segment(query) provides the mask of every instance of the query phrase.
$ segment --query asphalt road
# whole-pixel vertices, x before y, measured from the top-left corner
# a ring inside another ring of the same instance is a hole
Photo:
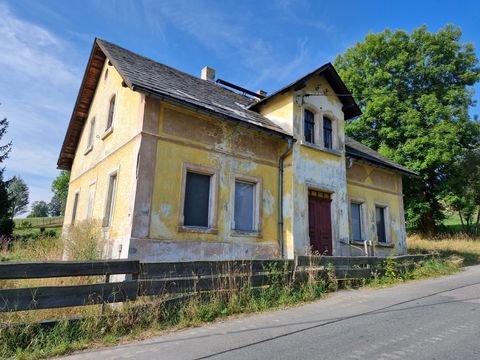
[[[175,332],[143,341],[95,351],[78,353],[66,359],[176,359],[325,359],[474,359],[480,359],[480,266],[468,267],[464,272],[447,277],[411,282],[387,289],[364,289],[338,292],[323,300],[290,309],[252,315]]]

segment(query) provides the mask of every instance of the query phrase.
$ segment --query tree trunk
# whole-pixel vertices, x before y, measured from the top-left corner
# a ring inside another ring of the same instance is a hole
[[[433,237],[436,233],[436,226],[432,211],[430,211],[422,215],[422,226],[424,234],[428,236],[429,237]]]

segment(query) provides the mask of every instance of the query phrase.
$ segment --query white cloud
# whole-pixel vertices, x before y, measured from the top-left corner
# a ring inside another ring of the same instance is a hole
[[[13,14],[5,3],[0,3],[0,79],[0,117],[8,117],[10,127],[1,142],[13,141],[13,147],[10,157],[2,166],[6,166],[6,177],[18,175],[25,179],[30,188],[31,200],[49,200],[51,182],[58,173],[56,169],[56,161],[72,109],[82,72],[74,62],[77,49],[46,28],[19,18]]]

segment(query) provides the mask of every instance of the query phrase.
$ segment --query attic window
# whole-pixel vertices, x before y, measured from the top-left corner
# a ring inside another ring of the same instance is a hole
[[[328,149],[332,149],[333,147],[333,138],[332,134],[333,134],[332,122],[329,118],[325,117],[323,119],[323,129],[324,147]]]
[[[104,76],[104,81],[106,81],[108,77],[108,67],[105,71]]]
[[[313,144],[315,141],[315,123],[314,114],[310,111],[305,109],[304,114],[304,140],[305,142]]]
[[[106,131],[112,128],[113,122],[114,113],[115,107],[115,101],[116,97],[117,96],[113,95],[110,100],[109,105],[108,115],[106,127]]]

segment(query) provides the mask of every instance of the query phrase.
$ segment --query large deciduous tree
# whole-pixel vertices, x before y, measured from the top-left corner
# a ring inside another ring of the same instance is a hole
[[[408,224],[430,233],[436,230],[436,221],[442,218],[442,195],[452,174],[453,164],[467,150],[476,146],[479,141],[478,127],[469,118],[468,109],[472,104],[473,86],[480,78],[477,59],[472,43],[461,43],[461,29],[449,25],[435,33],[430,33],[425,26],[411,32],[386,30],[381,33],[367,35],[363,42],[359,42],[335,59],[335,67],[362,109],[363,114],[346,125],[347,134],[394,160],[417,172],[420,178],[407,178],[404,183],[406,215]]]
[[[12,218],[17,215],[19,215],[26,212],[29,201],[29,191],[28,187],[21,177],[15,176],[7,181],[7,187],[8,197],[10,201],[10,211]]]
[[[49,209],[48,204],[44,201],[34,201],[32,204],[32,208],[30,213],[27,217],[27,218],[38,217],[47,217],[49,214]]]
[[[70,176],[70,172],[68,171],[62,170],[58,176],[56,177],[52,183],[52,187],[51,189],[54,194],[54,197],[61,202],[61,215],[63,215],[65,210],[68,192]]]

